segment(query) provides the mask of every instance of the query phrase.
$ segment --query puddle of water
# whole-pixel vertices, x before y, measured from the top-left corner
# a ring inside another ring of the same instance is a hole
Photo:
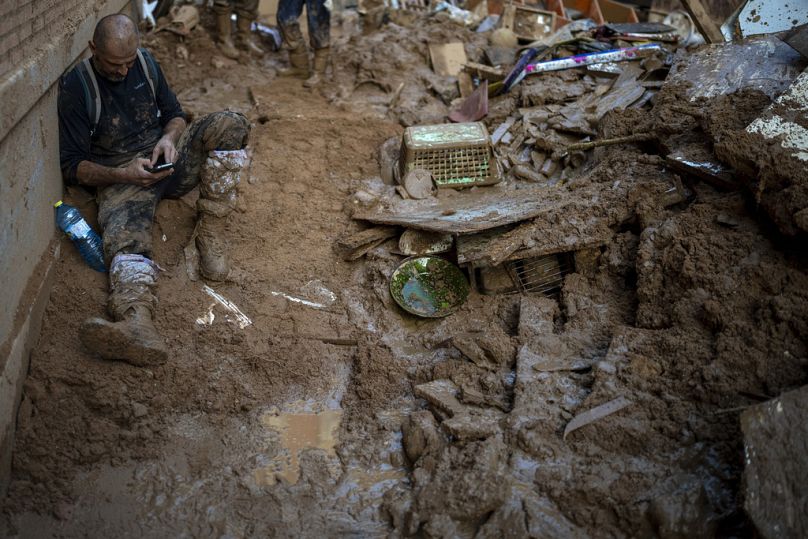
[[[269,413],[262,416],[260,421],[262,425],[276,432],[279,436],[282,448],[277,457],[267,466],[256,470],[255,479],[258,484],[273,485],[280,478],[289,484],[296,484],[300,476],[300,452],[309,449],[319,449],[325,451],[327,456],[336,459],[335,447],[338,440],[337,431],[343,414],[342,410],[325,410],[318,412],[305,412],[301,413],[283,412],[275,414]]]

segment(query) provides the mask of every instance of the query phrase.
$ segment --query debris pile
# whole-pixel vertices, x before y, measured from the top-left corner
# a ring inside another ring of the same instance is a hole
[[[430,68],[430,43],[461,42],[468,57],[478,57],[488,38],[452,21],[444,12],[431,16],[422,16],[411,21],[391,22],[377,32],[351,35],[347,40],[334,44],[334,79],[327,94],[334,104],[349,104],[366,113],[371,111],[382,116],[389,114],[405,126],[442,122],[448,113],[450,103],[460,96],[456,77],[439,75]]]
[[[413,391],[427,407],[408,416],[402,424],[404,450],[412,469],[413,485],[387,491],[384,508],[397,532],[435,537],[476,535],[555,536],[641,530],[660,535],[706,536],[738,526],[739,426],[733,412],[807,381],[798,361],[783,346],[796,346],[806,356],[804,273],[784,260],[744,210],[744,196],[757,203],[785,235],[805,240],[805,139],[798,135],[804,112],[804,56],[773,36],[759,36],[687,50],[688,38],[663,25],[572,23],[558,29],[555,16],[529,37],[523,25],[515,38],[535,40],[518,54],[515,41],[503,47],[502,31],[493,31],[489,47],[475,44],[456,80],[461,97],[452,101],[442,121],[483,122],[408,128],[403,136],[388,140],[379,151],[380,179],[367,180],[352,197],[353,219],[373,225],[344,240],[348,259],[438,254],[464,268],[473,288],[486,295],[519,294],[518,330],[513,336],[493,326],[479,333],[460,333],[438,344],[453,351],[450,359],[414,376]],[[467,132],[484,124],[492,154],[483,169],[497,170],[498,182],[477,180],[462,168],[469,160]],[[422,132],[451,165],[411,159],[413,141]],[[782,312],[765,314],[752,306],[761,295],[792,298]],[[752,328],[761,316],[788,334],[784,341]],[[770,525],[772,506],[760,518]],[[760,363],[777,356],[777,367]]]
[[[6,513],[17,523],[54,504],[60,519],[42,527],[72,538],[99,528],[149,536],[206,535],[214,527],[225,536],[332,535],[447,537],[616,537],[805,536],[805,466],[805,412],[808,356],[807,183],[804,34],[752,35],[741,18],[725,43],[720,25],[683,12],[647,12],[607,0],[549,0],[529,5],[506,4],[499,15],[488,14],[489,4],[396,0],[359,3],[361,16],[346,10],[335,42],[332,84],[312,93],[250,58],[222,76],[203,22],[186,35],[162,30],[148,41],[194,113],[234,105],[254,119],[252,177],[242,185],[245,206],[229,232],[245,275],[210,290],[191,280],[181,251],[194,231],[186,201],[167,201],[158,214],[157,258],[167,272],[161,289],[173,357],[165,366],[149,371],[99,364],[82,351],[71,324],[100,307],[105,285],[75,279],[76,261],[60,260],[60,271],[71,274],[53,292],[20,410],[14,476]],[[294,438],[304,430],[319,442],[307,445]],[[108,490],[90,488],[98,474]],[[286,461],[296,472],[277,474]]]

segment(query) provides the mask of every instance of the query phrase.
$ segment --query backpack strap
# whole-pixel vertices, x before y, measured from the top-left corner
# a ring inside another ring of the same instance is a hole
[[[96,76],[91,64],[91,60],[88,57],[77,65],[78,74],[84,90],[87,113],[91,123],[90,136],[94,135],[99,124],[102,107],[99,88]],[[153,97],[156,103],[156,83],[159,77],[159,72],[155,61],[149,52],[144,49],[139,48],[137,51],[137,57],[149,85]],[[158,118],[162,115],[158,106]]]
[[[88,58],[79,63],[77,67],[78,74],[84,90],[87,112],[91,124],[90,133],[91,138],[95,133],[100,119],[101,109],[101,99],[97,80],[95,74]]]
[[[159,73],[154,59],[149,52],[142,48],[138,48],[137,52],[137,56],[156,103],[156,84],[158,80]],[[161,115],[161,113],[158,106],[158,119]]]

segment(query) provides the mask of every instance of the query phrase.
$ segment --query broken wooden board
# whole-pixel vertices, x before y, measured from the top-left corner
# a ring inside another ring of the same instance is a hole
[[[396,235],[399,230],[395,227],[373,227],[360,231],[345,238],[339,239],[337,243],[341,248],[352,250],[381,239],[387,239]]]
[[[465,98],[471,95],[474,90],[473,81],[469,73],[463,71],[458,74],[458,86],[461,97]]]
[[[745,88],[753,88],[761,91],[772,99],[783,93],[808,65],[808,61],[788,45],[773,36],[763,36],[742,41],[704,46],[692,54],[683,54],[672,69],[668,80],[669,84],[689,85],[686,94],[690,101],[734,93]]]
[[[491,82],[499,81],[504,79],[507,73],[502,69],[489,66],[473,62],[465,62],[463,68],[464,71],[480,79],[485,79]]]
[[[383,227],[372,227],[361,231],[346,238],[338,240],[337,244],[343,251],[343,260],[350,261],[360,258],[383,243],[388,239],[397,235],[399,230],[395,227]]]
[[[598,121],[609,111],[617,109],[626,109],[641,98],[646,91],[637,79],[645,73],[644,69],[635,63],[626,62],[618,76],[607,93],[595,101],[595,117]]]
[[[508,190],[493,188],[480,189],[472,192],[464,192],[458,196],[433,198],[422,200],[404,200],[390,197],[370,208],[358,208],[353,215],[353,219],[391,225],[399,225],[426,230],[454,234],[469,234],[530,219],[557,206],[555,198],[559,194],[550,187],[540,186],[532,186],[517,190]]]
[[[453,42],[445,44],[429,44],[429,51],[433,69],[438,75],[455,77],[460,73],[467,61],[466,55],[463,43],[459,42]]]
[[[709,13],[700,0],[681,0],[682,5],[689,14],[695,25],[708,43],[723,43],[725,40],[718,25],[714,21]]]
[[[734,171],[716,159],[714,155],[705,144],[698,151],[688,148],[677,148],[666,156],[666,164],[672,169],[682,174],[693,176],[721,190],[736,190],[740,187],[736,181]]]
[[[490,231],[480,234],[458,237],[457,242],[458,264],[478,267],[490,265],[498,265],[504,262],[566,252],[572,252],[605,244],[611,239],[612,233],[605,218],[590,217],[585,221],[575,217],[562,206],[553,212],[548,212],[546,219],[524,223],[509,231],[502,230]]]
[[[641,98],[646,91],[639,82],[635,81],[633,84],[627,84],[613,90],[600,99],[597,105],[595,115],[597,120],[602,119],[605,114],[611,110],[626,109]]]

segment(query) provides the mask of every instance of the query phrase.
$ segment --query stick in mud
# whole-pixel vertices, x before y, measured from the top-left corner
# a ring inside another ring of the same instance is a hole
[[[305,340],[317,340],[323,343],[338,346],[358,346],[358,342],[356,339],[322,336],[302,334],[289,334],[280,336],[286,338],[295,338]]]
[[[636,134],[608,139],[602,139],[590,142],[577,143],[568,146],[561,152],[555,152],[551,158],[554,160],[558,160],[572,152],[579,151],[584,151],[598,147],[623,144],[647,141],[656,139],[656,135],[649,133],[640,133]]]

